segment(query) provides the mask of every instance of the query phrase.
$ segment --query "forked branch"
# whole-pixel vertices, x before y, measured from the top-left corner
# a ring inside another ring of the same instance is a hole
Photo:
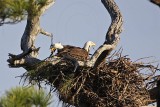
[[[109,28],[107,32],[105,41],[103,45],[99,47],[99,48],[94,54],[91,59],[91,62],[95,62],[94,65],[94,67],[97,67],[104,62],[106,58],[110,53],[111,51],[115,49],[120,39],[120,37],[119,36],[122,31],[122,27],[123,21],[121,13],[117,5],[114,1],[115,0],[101,0],[103,4],[109,13],[111,17],[111,21],[112,21]]]
[[[111,17],[111,21],[112,21],[108,30],[106,34],[106,38],[104,44],[99,47],[88,62],[87,60],[87,63],[79,62],[79,65],[84,66],[84,65],[89,67],[93,67],[94,66],[95,68],[102,64],[103,64],[103,63],[108,55],[109,55],[111,51],[115,49],[120,39],[120,33],[122,32],[122,28],[123,20],[121,13],[117,5],[114,1],[115,0],[101,0],[103,4],[109,13]]]

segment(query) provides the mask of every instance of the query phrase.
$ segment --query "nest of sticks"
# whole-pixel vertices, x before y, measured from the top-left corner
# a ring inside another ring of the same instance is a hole
[[[76,72],[73,72],[74,66],[70,61],[63,60],[58,63],[54,65],[46,61],[40,63],[35,65],[21,76],[25,80],[29,80],[30,83],[37,83],[40,87],[42,83],[50,86],[52,91],[57,91],[59,95],[59,99],[68,105],[73,105],[77,107],[133,107],[138,107],[143,106],[148,104],[150,100],[150,96],[148,91],[151,87],[147,84],[151,81],[149,78],[153,77],[157,69],[158,68],[151,65],[147,65],[140,63],[133,62],[126,56],[122,56],[120,51],[112,55],[107,59],[105,64],[102,65],[97,68],[79,67]],[[146,72],[144,73],[141,72]]]

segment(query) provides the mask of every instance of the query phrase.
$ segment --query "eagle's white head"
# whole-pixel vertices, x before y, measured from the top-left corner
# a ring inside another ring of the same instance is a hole
[[[83,48],[88,52],[90,51],[90,48],[96,45],[95,43],[91,41],[87,41],[84,46]]]
[[[50,48],[51,52],[53,52],[57,49],[63,49],[64,48],[62,44],[60,43],[57,43],[53,44]]]

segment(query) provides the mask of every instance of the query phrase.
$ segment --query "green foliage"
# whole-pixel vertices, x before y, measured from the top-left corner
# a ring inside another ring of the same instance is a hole
[[[74,77],[71,75],[69,76],[64,78],[63,82],[61,82],[59,92],[64,95],[66,96],[64,97],[68,97],[69,95],[69,93],[71,89],[73,86],[74,81]]]
[[[40,90],[36,90],[32,93],[34,93],[31,98],[32,104],[36,105],[34,106],[39,106],[40,104],[40,107],[47,107],[47,105],[51,104],[51,100],[50,102],[51,97],[45,93],[41,88]]]
[[[51,96],[44,92],[45,91],[41,89],[39,90],[33,87],[18,87],[14,88],[10,89],[12,90],[7,91],[5,96],[3,96],[0,100],[0,107],[30,107],[34,106],[39,107],[47,107],[50,103],[51,105]]]
[[[25,19],[27,14],[27,11],[25,10],[28,10],[29,6],[26,0],[0,0],[0,8],[1,6],[0,11],[1,14],[0,15],[1,23],[3,23],[6,19],[8,23],[13,23],[11,22],[15,23]]]
[[[37,0],[35,1],[37,5],[41,7],[45,5],[47,0]]]
[[[26,19],[27,15],[33,16],[38,14],[40,9],[45,5],[46,5],[46,1],[48,0],[0,0],[0,25],[1,25],[5,24],[10,23],[8,24],[20,22],[22,20]]]

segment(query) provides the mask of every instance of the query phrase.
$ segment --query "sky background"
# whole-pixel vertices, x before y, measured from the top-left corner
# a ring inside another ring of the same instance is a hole
[[[62,44],[66,44],[78,46],[82,47],[86,41],[90,40],[96,43],[96,49],[104,42],[105,36],[111,21],[110,17],[107,11],[104,7],[100,0],[56,0],[56,2],[41,18],[41,27],[47,31],[53,33],[54,37],[54,42],[61,42]],[[115,0],[119,7],[123,16],[124,21],[123,30],[121,34],[121,39],[118,45],[117,50],[121,47],[123,48],[123,55],[128,55],[134,61],[140,58],[144,57],[153,56],[153,57],[144,61],[148,62],[153,61],[159,61],[154,65],[160,63],[160,20],[159,22],[160,16],[160,8],[157,6],[152,4],[147,0]],[[23,84],[19,84],[20,78],[14,78],[17,76],[21,75],[26,71],[22,68],[9,68],[6,61],[8,58],[8,53],[18,54],[21,53],[20,44],[20,40],[25,28],[26,20],[18,24],[12,25],[5,25],[0,28],[0,72],[0,94],[1,96],[4,92],[12,87],[18,86]],[[50,55],[50,49],[49,51],[50,43],[50,38],[43,35],[39,35],[36,41],[36,46],[41,47],[39,57],[40,59],[44,59]],[[90,51],[93,53],[95,50]],[[58,105],[54,105],[55,107]]]

